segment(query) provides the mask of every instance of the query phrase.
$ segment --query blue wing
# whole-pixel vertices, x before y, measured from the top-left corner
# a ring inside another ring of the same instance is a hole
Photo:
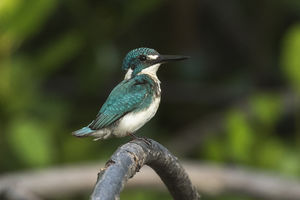
[[[149,81],[147,77],[141,75],[129,80],[125,80],[116,86],[110,94],[108,98],[101,108],[96,118],[88,127],[94,130],[100,129],[108,126],[115,122],[127,113],[132,111],[138,108],[143,104],[145,104],[145,101],[149,103],[149,98],[151,98],[152,85]]]

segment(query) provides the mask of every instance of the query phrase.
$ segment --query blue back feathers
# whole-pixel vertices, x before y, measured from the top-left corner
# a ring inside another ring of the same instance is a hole
[[[113,89],[108,98],[101,108],[96,118],[89,126],[92,130],[103,128],[109,126],[115,122],[129,112],[136,112],[143,109],[147,108],[151,103],[157,92],[154,88],[158,88],[155,82],[147,75],[140,75],[128,80],[124,80]]]

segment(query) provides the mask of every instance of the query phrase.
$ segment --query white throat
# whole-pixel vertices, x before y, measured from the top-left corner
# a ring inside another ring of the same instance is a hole
[[[149,76],[158,84],[158,89],[160,93],[161,91],[160,84],[160,80],[158,78],[156,74],[161,64],[157,64],[153,65],[144,69],[140,72],[139,71],[138,75],[143,74],[145,74]]]
[[[158,81],[157,75],[156,75],[158,68],[159,70],[160,64],[155,64],[151,66],[144,69],[140,72],[139,71],[138,75],[143,74],[145,74],[151,76],[152,78],[156,78]]]
[[[148,67],[144,69],[136,75],[145,74],[151,76],[151,78],[153,78],[156,82],[160,83],[160,82],[156,74],[161,64],[155,64],[153,65]],[[133,77],[132,76],[133,71],[130,67],[125,75],[124,79],[127,80]]]

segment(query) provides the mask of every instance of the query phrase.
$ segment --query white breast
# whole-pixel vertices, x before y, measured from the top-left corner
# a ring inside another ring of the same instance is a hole
[[[159,106],[160,101],[160,97],[157,97],[151,104],[147,109],[137,112],[133,113],[129,113],[122,118],[119,123],[117,127],[114,129],[113,134],[117,137],[122,137],[128,135],[129,133],[133,133],[143,126],[146,123],[154,116]]]

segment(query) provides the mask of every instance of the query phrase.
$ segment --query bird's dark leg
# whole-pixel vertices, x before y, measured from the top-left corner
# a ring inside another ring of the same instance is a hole
[[[150,146],[151,144],[151,142],[148,138],[144,137],[139,137],[137,136],[133,133],[129,133],[129,134],[131,137],[133,141],[135,139],[144,141],[146,144]]]

